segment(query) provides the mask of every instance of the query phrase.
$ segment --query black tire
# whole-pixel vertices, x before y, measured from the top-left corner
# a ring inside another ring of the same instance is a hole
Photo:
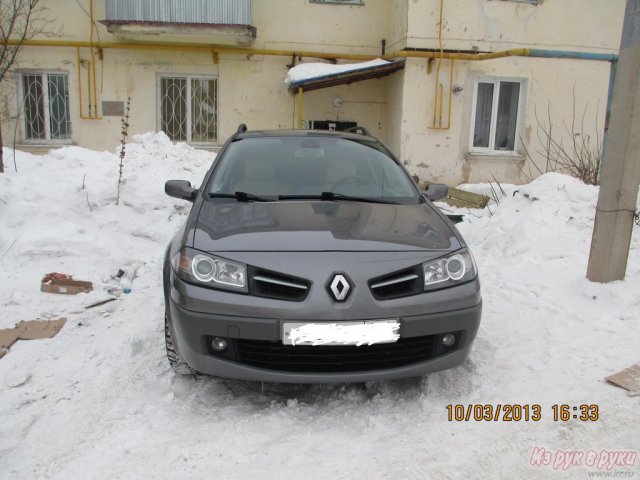
[[[179,375],[196,375],[198,372],[188,365],[172,341],[170,329],[168,321],[165,315],[165,342],[167,357],[170,365],[174,372]]]

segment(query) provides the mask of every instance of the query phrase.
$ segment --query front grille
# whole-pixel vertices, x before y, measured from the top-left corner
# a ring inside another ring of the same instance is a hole
[[[240,339],[235,340],[239,362],[261,368],[280,371],[317,373],[350,372],[387,369],[409,365],[425,361],[457,348],[459,342],[448,348],[444,348],[441,344],[442,335],[432,335],[428,336],[401,338],[395,343],[354,346],[301,346],[285,345],[278,341],[267,341]]]
[[[309,291],[311,283],[307,280],[270,271],[250,267],[249,274],[249,290],[250,294],[257,296],[282,300],[295,301],[301,301],[305,299]]]
[[[369,287],[372,294],[377,300],[385,300],[413,295],[423,292],[423,273],[420,266],[416,266],[411,268],[378,277],[369,281]]]

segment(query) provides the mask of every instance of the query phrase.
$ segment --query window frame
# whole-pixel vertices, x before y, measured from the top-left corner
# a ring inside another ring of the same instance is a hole
[[[469,143],[469,153],[477,155],[507,156],[511,156],[519,154],[521,145],[520,135],[524,109],[525,105],[525,93],[527,85],[527,79],[514,77],[482,76],[477,78],[474,85],[470,124]],[[497,112],[500,93],[500,82],[511,82],[520,84],[518,99],[518,106],[516,120],[514,146],[514,150],[495,150],[495,131],[498,117]],[[478,97],[478,91],[480,83],[492,83],[494,86],[494,93],[492,102],[489,141],[489,147],[478,147],[474,146],[474,137],[476,125],[476,112]]]
[[[536,6],[541,4],[545,1],[543,0],[507,0],[508,1],[512,1],[518,3],[523,3],[531,5],[536,5]]]
[[[184,79],[186,82],[186,91],[187,99],[186,103],[187,109],[187,115],[186,130],[187,138],[184,142],[193,146],[206,148],[219,145],[219,130],[220,126],[219,105],[219,75],[191,73],[159,72],[156,76],[156,129],[158,132],[162,131],[162,80],[166,78],[175,79]],[[215,86],[216,90],[215,95],[215,117],[216,119],[215,140],[210,142],[192,142],[191,97],[192,91],[191,80],[196,79],[215,80]],[[179,142],[183,140],[172,140],[172,142]]]
[[[343,5],[358,6],[365,6],[365,0],[309,0],[310,3],[321,4]]]
[[[18,120],[20,124],[20,132],[22,141],[24,145],[68,145],[73,143],[73,126],[71,106],[72,101],[69,81],[70,76],[68,71],[57,69],[21,69],[16,71],[16,79],[18,83]],[[24,109],[25,103],[25,92],[23,77],[26,75],[38,75],[43,77],[43,86],[46,92],[43,96],[43,101],[45,132],[45,138],[27,138],[26,113]],[[48,75],[62,75],[66,78],[67,96],[67,103],[66,107],[68,118],[68,126],[69,138],[57,139],[51,138],[50,114],[50,101],[48,93]]]

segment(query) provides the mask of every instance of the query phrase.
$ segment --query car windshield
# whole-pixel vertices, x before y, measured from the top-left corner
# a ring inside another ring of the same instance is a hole
[[[381,144],[370,140],[323,136],[284,136],[280,137],[249,137],[234,141],[225,152],[210,181],[208,191],[211,197],[234,197],[237,191],[250,196],[242,196],[245,201],[253,199],[288,200],[317,197],[326,200],[352,200],[361,198],[393,203],[419,203],[419,193],[412,180],[402,167],[396,163]]]

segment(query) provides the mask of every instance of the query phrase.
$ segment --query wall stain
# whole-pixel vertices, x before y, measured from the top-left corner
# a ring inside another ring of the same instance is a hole
[[[471,173],[472,175],[472,169],[471,165],[469,161],[464,161],[462,164],[461,168],[462,178],[463,178],[462,183],[470,183]]]

